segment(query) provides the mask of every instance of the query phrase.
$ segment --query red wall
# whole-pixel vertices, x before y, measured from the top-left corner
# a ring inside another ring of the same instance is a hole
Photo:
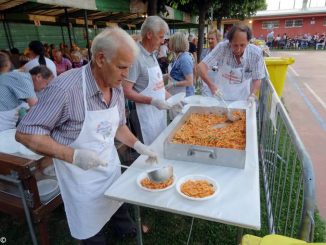
[[[326,26],[323,26],[323,23],[326,17],[326,13],[318,16],[312,16],[308,17],[296,16],[284,18],[280,17],[275,17],[268,19],[254,19],[252,24],[252,28],[254,37],[259,38],[262,34],[265,39],[266,39],[267,34],[271,31],[267,29],[262,29],[262,22],[279,20],[279,28],[275,28],[273,29],[275,38],[279,33],[281,36],[285,33],[286,33],[288,37],[293,37],[297,35],[302,35],[308,33],[313,34],[326,32]],[[303,26],[299,27],[285,28],[285,20],[292,20],[295,19],[303,19]],[[315,21],[315,25],[310,23],[312,19],[313,17]]]

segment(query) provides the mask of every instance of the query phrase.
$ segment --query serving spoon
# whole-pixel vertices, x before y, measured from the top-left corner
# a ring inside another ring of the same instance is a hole
[[[169,165],[165,166],[164,166],[146,171],[148,178],[152,181],[156,183],[160,183],[165,181],[172,177],[173,175],[173,166]],[[144,169],[131,166],[123,165],[124,164],[120,164],[118,165],[113,165],[115,166],[119,166],[123,168],[130,169],[128,168],[144,171]]]

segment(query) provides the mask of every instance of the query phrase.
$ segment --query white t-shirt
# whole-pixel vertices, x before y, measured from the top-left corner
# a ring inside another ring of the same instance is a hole
[[[158,58],[167,57],[168,52],[168,48],[167,45],[164,44],[160,46],[159,51]]]
[[[27,73],[28,72],[33,68],[40,65],[38,59],[39,61],[39,56],[37,56],[37,57],[31,60],[27,63],[24,65],[24,69]],[[46,64],[47,68],[49,68],[52,72],[54,77],[58,76],[57,75],[56,67],[53,61],[45,57]]]

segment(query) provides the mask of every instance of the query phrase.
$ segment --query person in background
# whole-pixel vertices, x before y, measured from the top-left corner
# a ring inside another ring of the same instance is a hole
[[[48,58],[45,57],[45,50],[43,45],[40,41],[34,40],[36,41],[31,41],[29,44],[29,56],[31,59],[30,61],[25,64],[22,68],[23,71],[27,72],[36,66],[43,65],[47,66],[52,72],[54,76],[58,76],[57,75],[56,67],[53,61]]]
[[[141,27],[141,31],[142,41],[138,45],[140,49],[140,52],[130,70],[128,78],[124,83],[124,92],[127,99],[133,102],[130,109],[130,121],[135,132],[138,138],[142,140],[144,144],[151,144],[157,137],[167,126],[167,114],[166,110],[171,108],[166,101],[167,96],[169,96],[164,87],[163,76],[156,57],[155,52],[160,46],[163,43],[165,34],[167,33],[169,29],[167,23],[161,18],[157,16],[148,16]]]
[[[197,48],[198,40],[197,36],[193,34],[189,34],[188,38],[189,44],[189,52],[192,56],[194,67],[193,69],[194,79],[193,85],[189,86],[186,87],[186,96],[190,96],[195,94],[195,88],[194,84],[196,84],[197,74]]]
[[[268,33],[267,36],[266,41],[267,39],[266,45],[270,48],[272,48],[274,43],[274,31],[272,31]]]
[[[78,51],[74,51],[71,53],[72,61],[72,68],[78,68],[82,66],[87,64],[88,63],[87,60],[84,60],[80,52]]]
[[[208,38],[208,48],[204,49],[203,50],[200,57],[200,61],[202,61],[217,45],[220,41],[222,36],[220,32],[216,29],[213,29],[209,31],[207,36]],[[214,83],[215,84],[217,84],[216,78],[217,74],[217,66],[211,66],[213,67],[209,67],[209,69],[208,74],[210,78]],[[210,89],[209,88],[205,82],[202,82],[202,95],[204,96],[208,96],[212,97],[213,96]]]
[[[54,62],[56,67],[57,73],[57,75],[59,75],[66,71],[70,70],[72,68],[72,64],[69,59],[63,57],[62,52],[59,50],[57,50],[54,55]]]
[[[95,37],[92,47],[92,59],[90,63],[80,68],[70,70],[58,77],[43,91],[39,101],[22,120],[17,128],[16,140],[36,152],[53,158],[57,177],[71,235],[75,238],[81,240],[81,244],[91,244],[102,245],[106,244],[105,232],[103,228],[113,215],[120,207],[121,203],[104,196],[104,193],[121,174],[120,162],[114,142],[115,138],[124,144],[135,149],[138,153],[149,156],[150,161],[157,161],[157,154],[148,147],[140,142],[130,131],[126,125],[124,96],[121,83],[127,76],[129,69],[139,50],[132,38],[123,30],[119,28],[111,28],[103,31]]]
[[[22,66],[20,66],[20,62],[19,58],[20,58],[19,50],[17,48],[13,48],[10,50],[11,56],[10,55],[11,62],[12,64],[14,69],[18,69]]]
[[[255,94],[259,91],[261,83],[261,79],[265,77],[264,64],[262,50],[258,47],[249,43],[252,37],[252,33],[249,27],[242,25],[235,25],[230,30],[227,36],[228,40],[222,42],[218,45],[202,60],[198,66],[200,76],[207,85],[214,96],[222,97],[226,100],[234,101],[235,100],[248,100],[251,104],[256,98]],[[216,65],[218,66],[217,79],[217,84],[214,83],[208,74],[209,68]]]
[[[170,82],[166,87],[171,96],[181,92],[186,92],[186,87],[193,86],[193,59],[188,51],[189,47],[189,43],[185,35],[181,32],[177,32],[169,39],[169,46],[171,51],[174,52],[176,58],[175,59],[171,66],[171,70],[169,75],[170,77]]]
[[[163,44],[161,44],[159,49],[158,56],[158,60],[162,73],[165,74],[168,72],[167,69],[169,64],[168,60],[167,56],[168,57],[169,50],[168,45],[168,40],[165,40]]]
[[[44,43],[43,47],[44,45],[44,53],[45,57],[50,59],[50,50],[51,52],[50,47],[48,43]]]
[[[0,131],[2,131],[15,128],[19,118],[18,112],[22,109],[26,110],[30,107],[34,106],[38,102],[37,96],[35,92],[41,92],[47,85],[52,78],[52,73],[49,69],[44,66],[40,66],[36,67],[31,70],[31,74],[23,72],[16,71],[8,72],[11,66],[9,57],[7,55],[0,52],[0,67],[1,71],[0,78]]]

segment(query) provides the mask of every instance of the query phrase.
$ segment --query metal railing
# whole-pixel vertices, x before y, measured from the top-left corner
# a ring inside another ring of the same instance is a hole
[[[269,232],[291,237],[295,237],[307,241],[313,241],[314,225],[315,197],[315,178],[312,163],[291,121],[270,80],[266,79],[262,84],[260,95],[257,118],[258,122],[259,152],[261,171],[264,186],[266,201]]]

